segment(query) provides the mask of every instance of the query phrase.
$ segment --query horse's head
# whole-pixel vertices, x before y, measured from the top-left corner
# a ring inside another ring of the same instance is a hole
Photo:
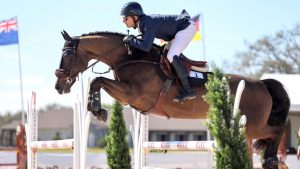
[[[86,69],[88,62],[83,60],[77,56],[77,47],[79,43],[79,38],[74,38],[70,37],[66,31],[63,31],[62,33],[64,40],[65,38],[65,43],[63,48],[62,50],[62,54],[59,68],[55,72],[56,78],[57,76],[57,81],[55,85],[55,89],[57,90],[59,94],[69,93],[71,87],[74,83],[78,74]]]

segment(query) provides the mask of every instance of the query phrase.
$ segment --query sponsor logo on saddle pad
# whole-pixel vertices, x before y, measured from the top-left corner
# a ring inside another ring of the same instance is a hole
[[[204,78],[203,73],[194,71],[190,71],[189,76],[195,78],[205,79]]]

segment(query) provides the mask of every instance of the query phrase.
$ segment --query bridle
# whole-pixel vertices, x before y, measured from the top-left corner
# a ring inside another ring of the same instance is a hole
[[[82,60],[81,59],[76,57],[77,56],[76,53],[77,47],[79,43],[79,39],[73,39],[72,41],[68,41],[71,46],[68,45],[63,47],[62,52],[63,50],[60,66],[59,68],[61,69],[62,67],[63,60],[66,53],[71,52],[72,54],[72,61],[70,65],[69,70],[67,70],[66,74],[70,74],[69,75],[67,78],[66,82],[68,85],[71,84],[77,75],[74,75],[72,78],[72,68],[75,63],[75,59],[77,59],[81,61],[82,63]]]

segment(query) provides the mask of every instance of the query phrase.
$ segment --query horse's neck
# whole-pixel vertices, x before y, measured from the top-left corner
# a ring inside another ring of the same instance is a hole
[[[93,59],[97,60],[106,64],[112,68],[115,68],[127,63],[130,62],[130,66],[134,66],[138,64],[145,64],[141,62],[139,61],[143,61],[150,62],[146,64],[146,66],[150,66],[147,64],[153,64],[152,66],[154,69],[156,65],[152,63],[155,63],[153,62],[159,63],[159,49],[157,48],[152,48],[150,52],[148,53],[134,48],[133,55],[128,55],[128,51],[125,46],[120,37],[121,36],[109,36],[105,37],[101,36],[95,36],[97,37],[89,36],[91,37],[82,38],[80,44],[78,45],[82,45],[82,47],[84,51],[83,55],[88,55],[83,57],[89,57],[89,60]],[[139,72],[142,70],[136,70]],[[132,73],[136,73],[138,72],[134,72]]]
[[[126,52],[126,48],[123,45],[122,41],[118,39],[114,40],[113,40],[106,38],[95,37],[91,36],[90,38],[86,37],[81,39],[79,45],[79,46],[83,53],[82,54],[83,60],[87,60],[89,61],[93,59],[97,60],[106,64],[111,67],[112,67],[127,58],[122,57],[125,56],[127,51]]]

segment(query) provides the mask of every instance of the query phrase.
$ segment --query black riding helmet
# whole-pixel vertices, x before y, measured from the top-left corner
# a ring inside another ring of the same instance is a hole
[[[123,6],[123,7],[121,11],[121,16],[140,16],[144,14],[143,11],[143,10],[140,4],[136,2],[129,2],[127,3]]]

